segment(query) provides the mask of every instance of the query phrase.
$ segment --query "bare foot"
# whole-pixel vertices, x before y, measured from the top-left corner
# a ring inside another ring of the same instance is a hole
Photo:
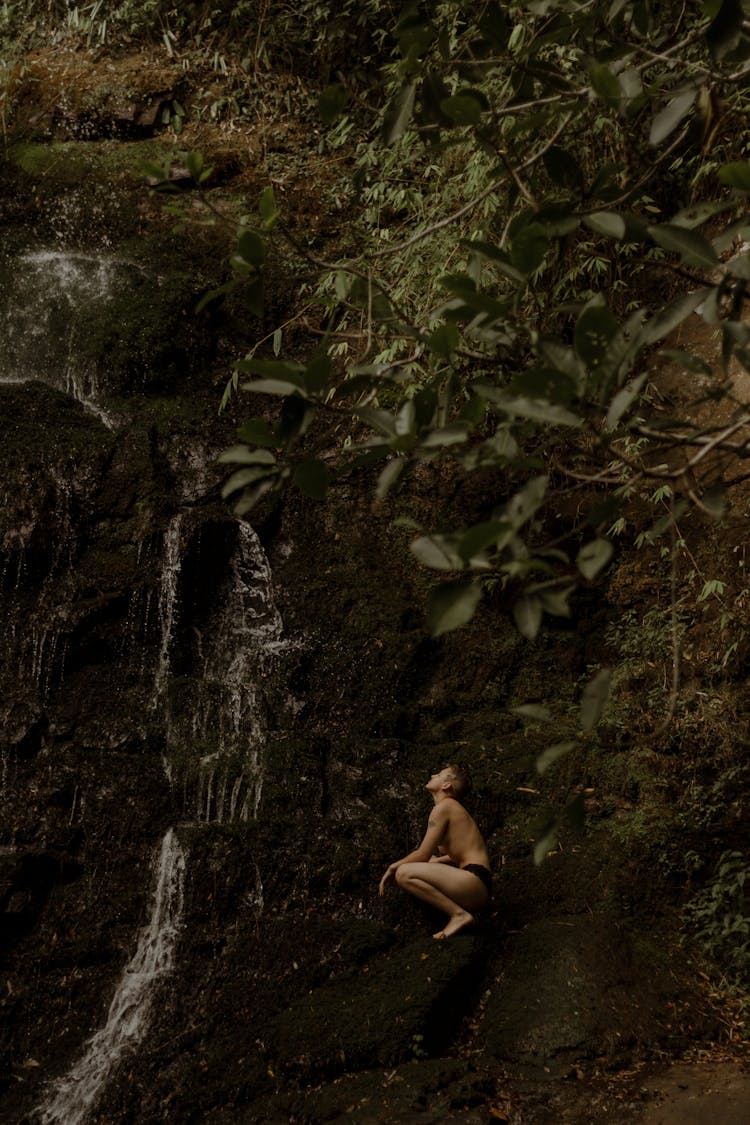
[[[473,915],[466,911],[462,911],[457,914],[452,916],[443,930],[433,935],[434,940],[443,940],[456,934],[475,923],[475,919]]]

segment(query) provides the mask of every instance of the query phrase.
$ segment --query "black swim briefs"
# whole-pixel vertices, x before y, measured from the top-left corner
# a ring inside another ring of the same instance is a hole
[[[492,893],[492,877],[491,873],[485,866],[477,864],[468,864],[460,869],[469,872],[475,875],[482,881],[490,896]]]

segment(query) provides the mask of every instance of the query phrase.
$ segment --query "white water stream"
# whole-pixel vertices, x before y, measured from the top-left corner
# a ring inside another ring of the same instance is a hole
[[[95,1104],[120,1061],[142,1040],[148,1028],[150,1015],[158,984],[169,974],[174,965],[175,949],[183,913],[184,895],[185,856],[174,830],[170,828],[163,838],[156,862],[156,882],[150,919],[139,935],[136,950],[118,983],[105,1026],[90,1039],[84,1054],[68,1073],[51,1090],[47,1102],[36,1110],[38,1125],[79,1125]]]
[[[99,397],[107,388],[101,387],[93,360],[84,360],[81,342],[90,328],[87,320],[112,301],[127,274],[128,264],[109,255],[79,251],[46,249],[23,253],[16,261],[14,290],[6,295],[1,315],[4,326],[5,344],[0,371],[0,383],[15,384],[38,380],[49,384],[72,397],[111,430],[116,426],[116,419],[100,405]]]

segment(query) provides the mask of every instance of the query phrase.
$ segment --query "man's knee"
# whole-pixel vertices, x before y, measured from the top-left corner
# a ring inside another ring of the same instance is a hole
[[[395,880],[398,886],[405,887],[411,875],[411,864],[402,864],[397,870],[395,874]]]

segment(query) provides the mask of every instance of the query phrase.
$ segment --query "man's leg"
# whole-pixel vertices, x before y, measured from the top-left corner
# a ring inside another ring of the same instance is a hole
[[[402,864],[396,871],[395,879],[399,886],[421,900],[449,914],[449,921],[443,930],[432,936],[436,938],[449,937],[475,922],[473,912],[485,906],[489,897],[485,885],[473,874],[445,864],[417,862]]]

